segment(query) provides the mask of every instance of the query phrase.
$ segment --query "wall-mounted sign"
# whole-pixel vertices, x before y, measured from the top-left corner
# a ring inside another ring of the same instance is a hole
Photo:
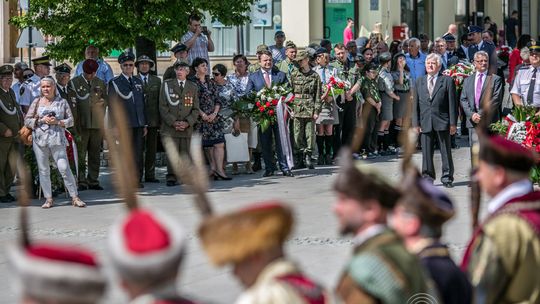
[[[254,2],[252,6],[251,15],[252,23],[254,27],[268,27],[272,26],[272,0],[259,0]]]
[[[374,11],[378,11],[379,9],[379,0],[370,0],[370,10]]]

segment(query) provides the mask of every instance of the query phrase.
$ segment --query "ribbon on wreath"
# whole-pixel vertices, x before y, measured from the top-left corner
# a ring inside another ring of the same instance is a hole
[[[278,124],[278,128],[280,140],[282,156],[285,158],[288,168],[292,168],[294,166],[293,155],[293,151],[292,146],[290,140],[289,123],[289,119],[291,115],[291,109],[288,104],[294,97],[294,95],[290,94],[286,97],[281,96],[276,107],[276,119]]]

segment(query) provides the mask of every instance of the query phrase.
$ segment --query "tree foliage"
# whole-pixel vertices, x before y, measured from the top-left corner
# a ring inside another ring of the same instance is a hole
[[[73,61],[81,60],[84,56],[83,51],[87,45],[92,44],[100,48],[102,54],[106,54],[113,50],[133,47],[137,39],[142,37],[155,42],[157,49],[162,50],[166,48],[165,41],[178,40],[187,31],[188,17],[194,13],[202,16],[202,12],[208,12],[212,17],[212,21],[218,20],[225,25],[236,25],[243,24],[249,20],[248,12],[254,0],[100,0],[33,0],[27,15],[12,17],[10,22],[21,28],[31,25],[39,29],[46,35],[50,35],[57,38],[56,43],[48,45],[46,49],[48,54],[53,58],[59,60],[69,59]]]

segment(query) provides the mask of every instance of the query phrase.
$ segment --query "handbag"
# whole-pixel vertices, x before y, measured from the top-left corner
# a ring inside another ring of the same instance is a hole
[[[23,144],[27,146],[31,146],[33,141],[32,138],[33,129],[28,127],[25,125],[18,132],[20,140]],[[36,104],[34,110],[33,117],[35,118],[37,115],[38,104]],[[39,98],[38,100],[33,102],[39,102]]]
[[[241,133],[237,136],[230,133],[229,134],[225,134],[227,159],[227,162],[245,162],[249,161],[249,152],[247,139],[248,133]]]

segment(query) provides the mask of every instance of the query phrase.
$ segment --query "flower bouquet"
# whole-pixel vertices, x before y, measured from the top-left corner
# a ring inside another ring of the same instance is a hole
[[[540,117],[535,116],[536,110],[534,107],[515,107],[511,114],[507,115],[503,120],[491,125],[491,130],[506,138],[519,144],[537,153],[540,153]],[[540,166],[536,166],[531,170],[530,177],[533,183],[540,183]]]
[[[350,83],[347,81],[343,81],[338,78],[331,76],[329,79],[328,83],[326,85],[326,92],[327,90],[329,96],[331,96],[335,98],[345,93],[347,91],[346,90],[350,89]]]
[[[454,81],[456,88],[457,91],[461,91],[463,86],[463,83],[465,79],[466,78],[473,74],[475,70],[473,65],[465,61],[460,61],[460,62],[450,68],[443,71],[443,75],[450,76]]]
[[[253,105],[251,115],[254,121],[261,127],[261,131],[265,131],[270,126],[277,122],[277,108],[279,101],[284,101],[287,106],[291,106],[294,100],[294,95],[290,93],[292,90],[285,86],[276,85],[270,88],[264,88],[256,93],[255,97],[252,101]]]
[[[505,45],[504,45],[497,49],[497,56],[499,64],[499,66],[507,66],[509,61],[510,51],[511,51],[509,47]]]

